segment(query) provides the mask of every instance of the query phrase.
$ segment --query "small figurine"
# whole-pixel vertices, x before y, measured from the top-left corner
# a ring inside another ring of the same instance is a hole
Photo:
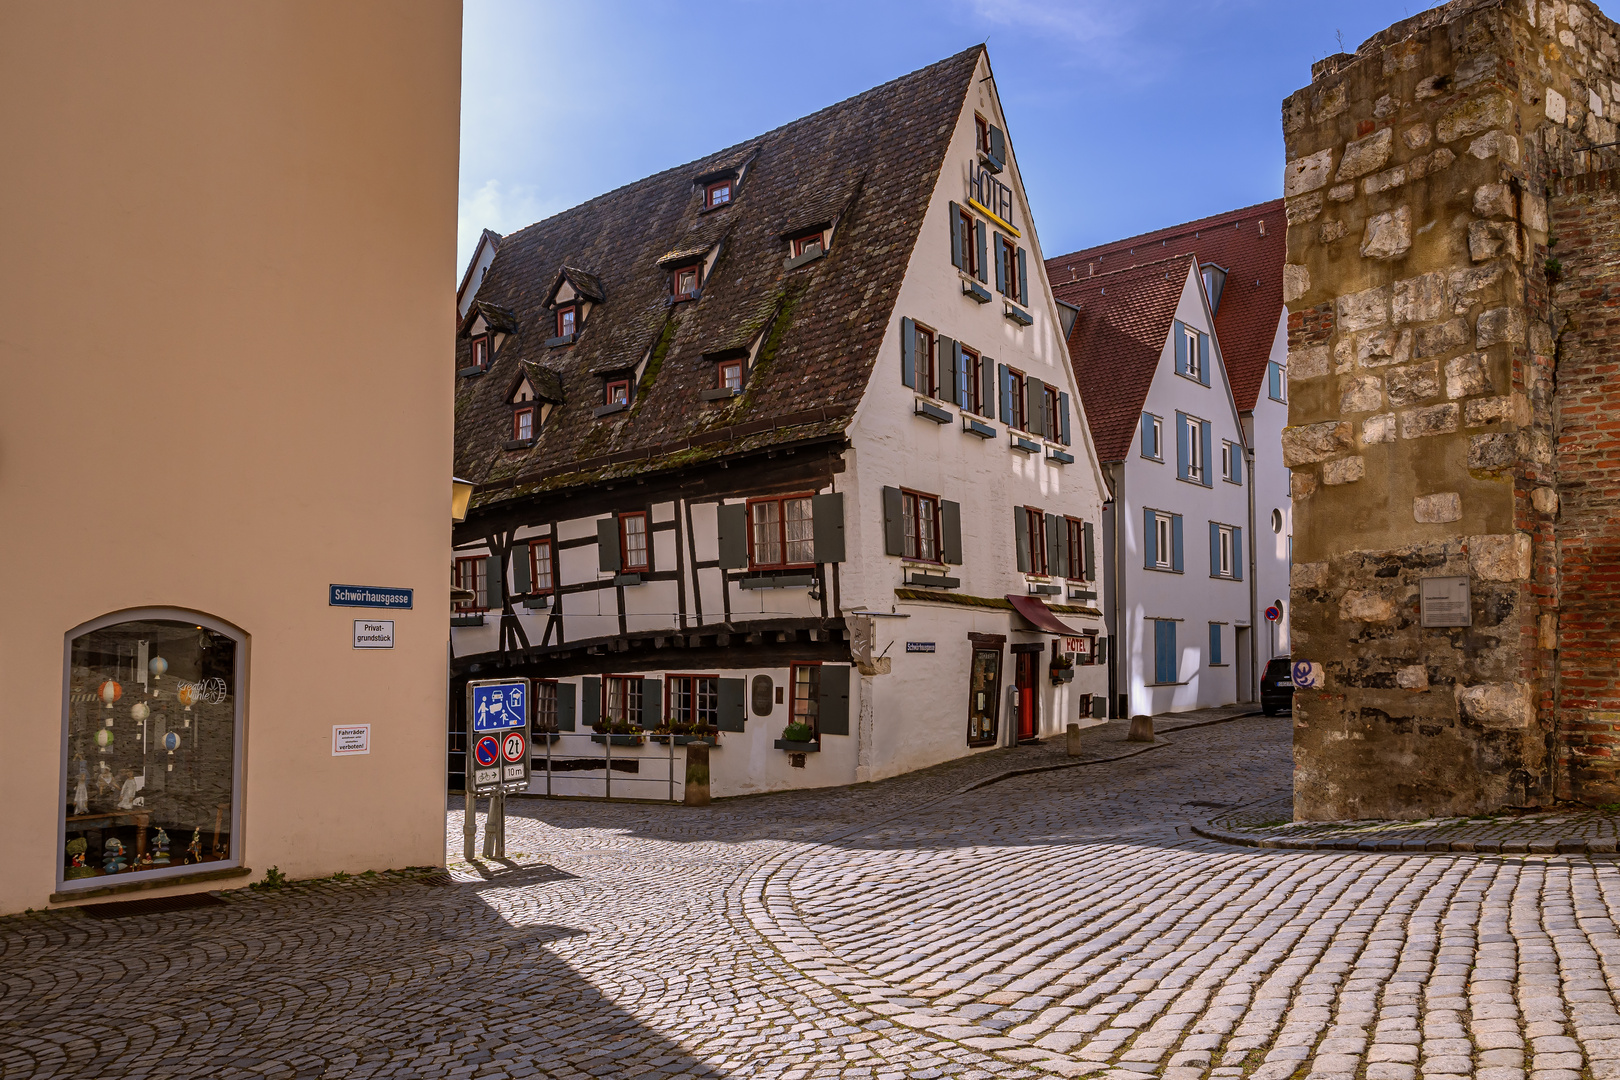
[[[150,869],[154,863],[151,853],[143,853],[136,859],[135,866],[136,869]]]
[[[136,776],[132,768],[126,768],[117,807],[120,809],[127,810],[145,806],[145,798],[136,794],[143,789],[145,784],[145,776]]]
[[[117,783],[113,773],[105,760],[97,760],[97,788],[98,798],[109,788],[117,788]]]
[[[82,837],[78,837],[66,843],[66,852],[69,857],[69,865],[64,875],[65,879],[75,879],[94,876],[94,871],[86,865],[85,856],[87,849],[87,841]]]
[[[153,839],[153,849],[151,857],[151,864],[158,866],[166,866],[171,864],[168,849],[171,840],[165,830],[160,825]]]
[[[115,836],[105,841],[104,850],[103,868],[106,873],[118,873],[127,869],[127,863],[124,857],[124,849],[122,843]]]
[[[87,769],[85,761],[82,756],[75,761],[77,774],[73,797],[74,814],[81,815],[88,813]]]
[[[187,848],[187,857],[186,861],[189,863],[196,863],[202,861],[201,856],[201,846],[200,825],[194,829],[193,836]]]

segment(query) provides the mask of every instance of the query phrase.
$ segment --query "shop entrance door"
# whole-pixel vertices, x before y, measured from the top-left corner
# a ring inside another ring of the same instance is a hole
[[[1015,682],[1018,698],[1018,739],[1022,741],[1035,738],[1038,727],[1038,681],[1040,653],[1032,652],[1020,652],[1016,654]]]

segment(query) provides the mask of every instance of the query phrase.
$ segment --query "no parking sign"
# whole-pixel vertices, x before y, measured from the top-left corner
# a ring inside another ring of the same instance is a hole
[[[530,761],[527,742],[529,685],[526,679],[472,681],[467,684],[467,714],[470,745],[466,765],[466,790],[476,795],[500,790],[517,791],[527,790],[530,773]]]

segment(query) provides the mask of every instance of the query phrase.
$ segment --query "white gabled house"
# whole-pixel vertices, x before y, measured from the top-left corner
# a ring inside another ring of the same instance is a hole
[[[1103,482],[984,48],[978,47],[703,160],[627,186],[503,238],[461,327],[457,359],[457,474],[478,484],[467,519],[454,532],[460,605],[452,620],[453,679],[529,678],[538,707],[532,790],[566,794],[677,798],[683,743],[694,725],[720,729],[710,764],[715,795],[873,780],[1022,739],[1044,737],[1105,709],[1107,652],[1098,592]],[[452,715],[450,769],[459,787],[465,719]]]

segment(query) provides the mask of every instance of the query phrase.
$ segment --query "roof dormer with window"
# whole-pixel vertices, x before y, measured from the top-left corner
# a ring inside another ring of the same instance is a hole
[[[597,275],[566,265],[559,272],[547,295],[544,306],[551,313],[551,325],[545,328],[550,331],[543,344],[547,347],[570,345],[577,340],[593,307],[605,301],[605,292]]]
[[[464,318],[458,332],[458,376],[468,377],[482,375],[490,369],[497,353],[514,331],[516,319],[512,313],[494,305],[475,301]]]

